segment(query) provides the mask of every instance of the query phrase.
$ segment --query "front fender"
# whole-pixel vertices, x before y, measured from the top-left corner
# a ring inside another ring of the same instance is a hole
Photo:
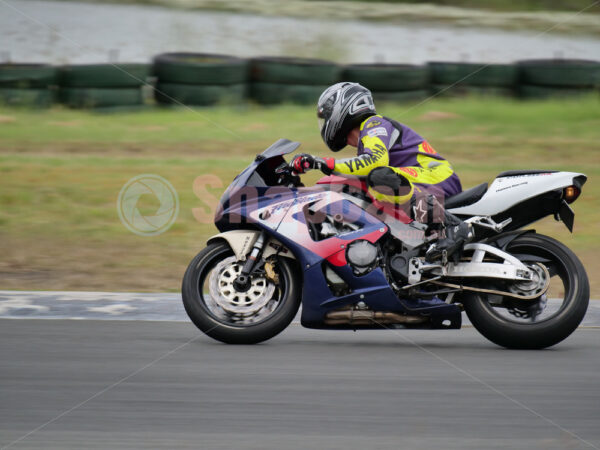
[[[233,251],[238,260],[243,261],[246,259],[246,255],[249,254],[261,231],[249,230],[232,230],[226,232],[220,233],[211,237],[207,240],[207,244],[222,240],[226,241]],[[264,259],[272,255],[278,254],[292,259],[296,259],[292,252],[279,241],[273,237],[269,237],[265,245],[262,255]]]

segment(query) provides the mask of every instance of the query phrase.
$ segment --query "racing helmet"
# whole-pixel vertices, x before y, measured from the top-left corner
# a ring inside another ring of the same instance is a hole
[[[319,120],[320,132],[323,140],[332,151],[336,152],[345,147],[348,133],[354,128],[359,125],[367,118],[376,114],[375,108],[371,92],[366,88],[357,83],[347,82],[341,82],[327,88],[321,95],[318,101],[317,114]]]

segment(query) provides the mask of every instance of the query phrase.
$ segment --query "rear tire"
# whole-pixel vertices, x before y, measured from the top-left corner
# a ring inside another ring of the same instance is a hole
[[[227,315],[215,310],[214,304],[210,307],[210,297],[204,287],[212,272],[224,260],[233,256],[233,252],[227,243],[223,241],[210,244],[195,257],[190,264],[184,276],[182,286],[182,296],[185,309],[192,322],[203,332],[214,339],[229,344],[255,344],[269,339],[277,335],[287,327],[296,315],[301,301],[301,286],[300,281],[294,269],[293,261],[282,257],[277,260],[276,267],[279,283],[276,287],[271,300],[273,307],[272,311],[258,321],[244,324],[229,320]]]
[[[467,315],[475,328],[489,340],[503,347],[514,349],[541,349],[557,344],[569,336],[581,323],[588,307],[590,293],[588,280],[584,267],[575,254],[561,243],[549,237],[537,234],[528,234],[519,237],[509,244],[507,252],[518,256],[523,261],[527,260],[524,255],[530,255],[548,260],[544,265],[563,282],[564,298],[558,311],[549,317],[538,322],[519,322],[501,314],[490,303],[487,294],[471,293],[465,295],[464,307]]]

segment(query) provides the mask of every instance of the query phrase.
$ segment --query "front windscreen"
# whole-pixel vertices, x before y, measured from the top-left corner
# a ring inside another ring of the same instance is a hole
[[[265,158],[270,158],[275,156],[284,155],[292,152],[296,150],[300,145],[300,143],[291,141],[286,139],[280,139],[266,149],[262,154]]]

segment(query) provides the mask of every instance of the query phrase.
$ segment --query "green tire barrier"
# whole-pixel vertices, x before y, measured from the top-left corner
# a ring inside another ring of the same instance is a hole
[[[167,53],[159,55],[154,58],[154,73],[160,82],[180,84],[207,85],[228,85],[246,83],[248,76],[248,64],[247,60],[229,56],[192,53]]]
[[[115,88],[138,87],[146,83],[150,68],[149,64],[95,64],[91,65],[82,65],[64,66],[59,69],[59,86],[77,88]]]
[[[359,64],[345,67],[341,77],[343,81],[348,81],[357,82],[373,91],[393,92],[426,89],[429,82],[429,69],[425,66],[390,64]]]
[[[141,88],[71,88],[61,87],[59,90],[59,101],[67,106],[77,108],[94,108],[124,106],[139,105],[143,103],[143,98]]]
[[[312,85],[301,85],[274,83],[255,82],[250,85],[250,97],[258,103],[267,105],[284,103],[307,104],[316,104],[319,97],[329,85],[322,85],[318,86]]]
[[[56,83],[56,79],[57,71],[55,67],[41,64],[14,64],[8,63],[6,64],[0,64],[0,87],[5,88],[11,87],[16,88],[45,88]]]
[[[341,70],[339,66],[331,62],[321,60],[298,58],[274,57],[252,58],[251,63],[250,77],[252,81],[263,83],[274,83],[311,86],[309,85],[328,86],[338,82]]]
[[[521,98],[528,99],[562,98],[586,95],[590,95],[594,93],[598,94],[598,91],[591,88],[554,87],[522,84],[520,85],[518,91]]]
[[[506,87],[495,87],[473,86],[459,84],[457,85],[434,85],[431,86],[431,92],[437,97],[449,97],[472,96],[481,96],[485,97],[489,96],[506,97],[515,97],[515,89]]]
[[[431,70],[431,80],[433,85],[451,85],[456,83],[473,86],[500,87],[510,87],[516,84],[518,77],[518,71],[516,66],[507,64],[462,63],[429,62],[429,66]]]
[[[240,104],[245,100],[247,87],[247,84],[236,84],[227,86],[219,85],[195,85],[167,83],[159,82],[156,87],[155,92],[155,98],[158,103],[165,104],[173,104],[196,105],[203,106],[219,104]]]
[[[375,104],[382,102],[393,102],[402,103],[413,102],[425,99],[429,96],[429,91],[425,89],[419,90],[404,91],[390,92],[372,92]]]
[[[536,60],[522,61],[518,63],[521,83],[533,85],[565,87],[591,87],[600,85],[600,62],[583,60],[560,60]]]
[[[0,64],[0,103],[12,105],[35,106],[47,106],[57,99],[70,107],[111,108],[136,108],[144,105],[144,86],[149,75],[157,75],[158,81],[154,95],[158,103],[200,105],[229,104],[243,103],[248,93],[253,100],[261,104],[295,103],[302,104],[314,104],[325,89],[340,80],[358,82],[371,90],[376,102],[409,102],[424,99],[429,95],[450,96],[519,96],[526,99],[588,95],[600,89],[600,61],[557,59],[521,61],[515,65],[495,64],[431,62],[424,66],[401,64],[357,64],[341,67],[330,61],[290,57],[263,57],[250,60],[223,55],[195,53],[165,53],[155,57],[152,64],[95,64],[54,67],[43,64]],[[53,89],[57,83],[61,88],[57,91]]]
[[[42,107],[49,107],[54,101],[54,91],[44,88],[24,88],[0,87],[0,103],[3,104],[13,106]]]

